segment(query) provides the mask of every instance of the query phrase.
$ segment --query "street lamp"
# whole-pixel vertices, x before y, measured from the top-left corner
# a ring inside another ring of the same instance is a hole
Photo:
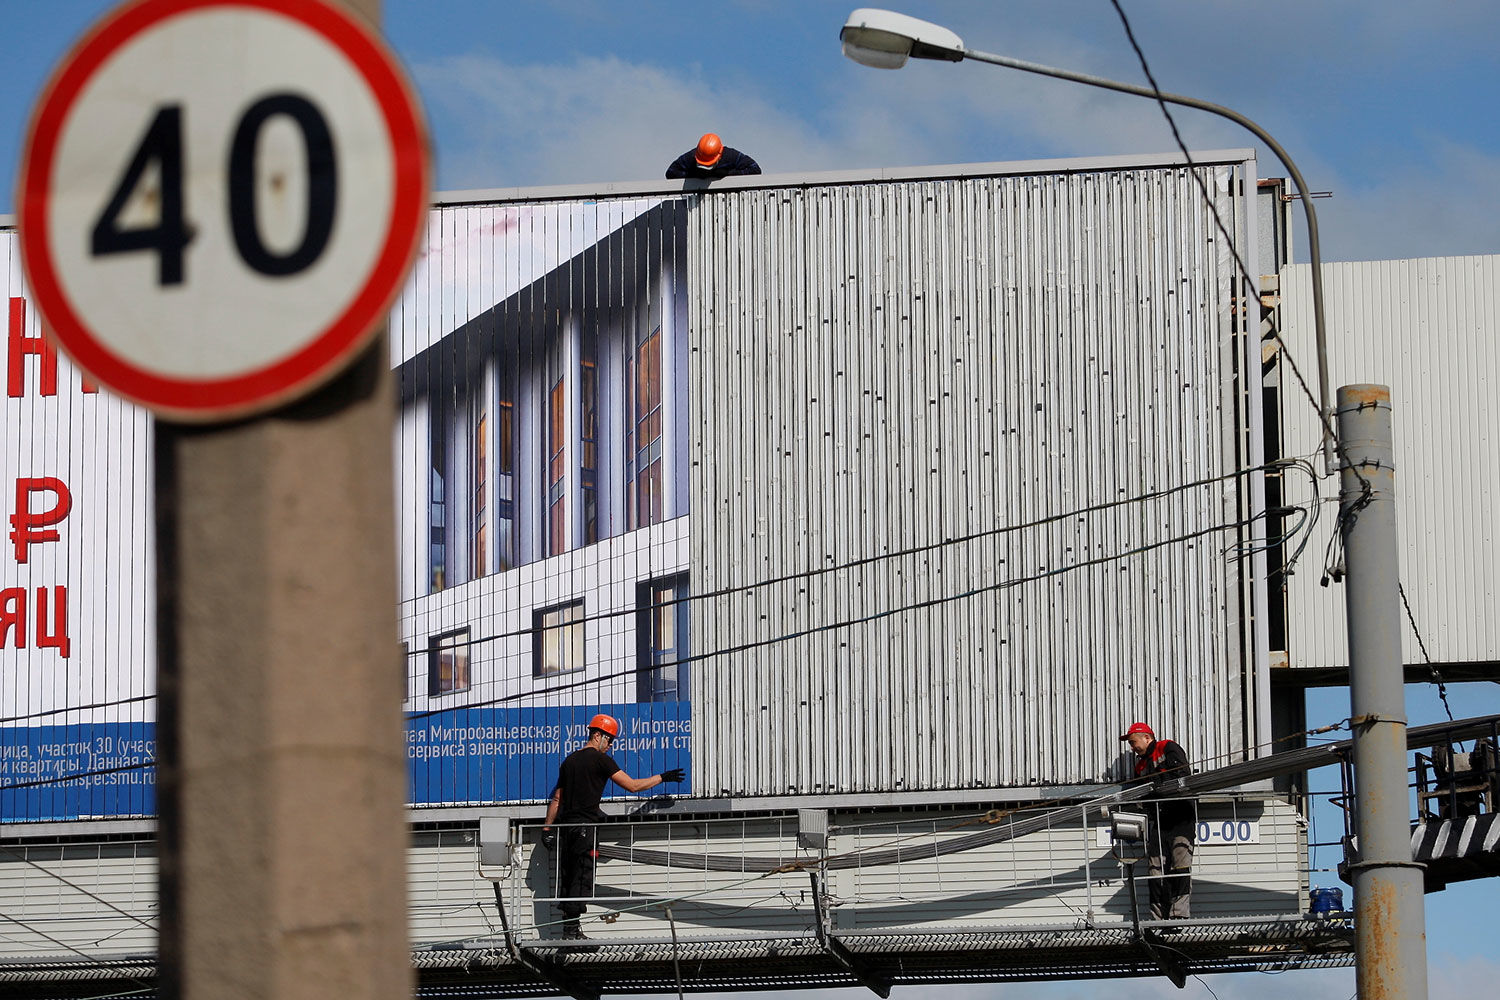
[[[911,58],[957,62],[968,59],[1145,97],[1206,111],[1234,121],[1254,134],[1276,154],[1295,183],[1306,217],[1311,270],[1320,413],[1325,460],[1329,473],[1335,469],[1331,431],[1321,257],[1318,226],[1311,195],[1299,171],[1281,145],[1256,123],[1231,109],[1202,100],[966,48],[961,38],[949,29],[906,15],[882,9],[862,8],[852,11],[840,33],[843,52],[849,59],[874,68],[899,69]]]

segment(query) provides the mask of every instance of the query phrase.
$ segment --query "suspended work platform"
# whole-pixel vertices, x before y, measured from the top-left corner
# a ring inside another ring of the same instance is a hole
[[[1193,974],[1353,965],[1353,929],[1349,913],[1309,914],[1306,824],[1296,803],[1258,784],[1268,777],[1341,761],[1349,753],[1347,741],[1235,764],[1156,786],[1087,786],[1043,805],[808,808],[738,814],[689,800],[599,825],[600,866],[583,924],[588,941],[562,941],[556,858],[539,844],[539,827],[497,815],[416,829],[409,855],[412,961],[422,997],[488,997],[861,986],[881,995],[901,984],[1161,975],[1179,984]],[[13,829],[0,850],[0,912],[9,922],[0,944],[0,996],[83,997],[118,992],[149,998],[156,984],[156,856],[152,834],[106,838],[16,837]],[[1200,821],[1193,869],[1192,920],[1153,922],[1147,906],[1149,874],[1136,845],[1112,839],[1109,813],[1141,809],[1145,798],[1194,796]],[[1500,721],[1493,718],[1410,730],[1412,748],[1483,735]],[[1486,811],[1468,836],[1465,816],[1433,817],[1471,850],[1497,839]]]
[[[1156,925],[1099,927],[1039,926],[1009,929],[960,927],[906,932],[854,931],[829,939],[810,931],[801,935],[697,938],[678,942],[639,939],[531,944],[514,954],[493,942],[474,942],[460,949],[420,952],[415,957],[423,996],[527,996],[556,991],[583,998],[618,992],[686,991],[865,986],[884,997],[896,985],[1163,975],[1162,962],[1174,963],[1183,975],[1352,965],[1353,933],[1351,921],[1289,917],[1248,920],[1204,920],[1163,935]]]

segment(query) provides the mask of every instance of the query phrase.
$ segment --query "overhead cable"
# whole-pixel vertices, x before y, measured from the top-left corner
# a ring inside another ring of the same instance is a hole
[[[1189,171],[1213,217],[1216,227],[1229,248],[1246,290],[1245,301],[1259,301],[1259,290],[1240,254],[1236,241],[1229,233],[1186,145],[1141,47],[1137,41],[1127,15],[1118,0],[1111,0],[1136,55],[1181,153],[1188,163]],[[1313,393],[1278,329],[1273,329],[1272,333],[1296,379],[1318,416],[1324,432],[1333,444],[1345,467],[1351,470],[1361,482],[1365,494],[1372,492],[1372,485],[1346,453],[1332,424],[1330,414],[1324,412],[1322,404]]]
[[[407,714],[407,720],[426,718],[452,712],[496,705],[558,693],[682,664],[700,665],[704,661],[781,643],[821,633],[868,623],[910,612],[964,600],[987,593],[1008,589],[1093,566],[1114,562],[1171,545],[1189,541],[1223,531],[1240,529],[1266,516],[1261,513],[1244,519],[1214,525],[1119,552],[1082,561],[1024,576],[1009,578],[956,593],[940,596],[821,625],[685,656],[676,659],[551,686],[542,691],[519,692],[495,698]]]

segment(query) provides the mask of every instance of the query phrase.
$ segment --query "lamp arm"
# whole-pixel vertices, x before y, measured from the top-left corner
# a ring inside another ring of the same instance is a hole
[[[968,59],[1163,101],[1208,112],[1228,119],[1250,131],[1273,151],[1292,178],[1299,194],[1306,220],[1311,268],[1315,339],[1318,367],[1320,421],[1326,467],[1330,474],[1335,468],[1331,435],[1324,302],[1319,228],[1311,194],[1300,172],[1283,147],[1268,133],[1251,119],[1231,109],[1211,102],[1091,75],[989,53],[965,49],[963,55]]]

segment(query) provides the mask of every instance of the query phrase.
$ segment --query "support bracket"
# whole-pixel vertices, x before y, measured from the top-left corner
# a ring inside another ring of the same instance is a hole
[[[1159,933],[1142,929],[1135,883],[1135,859],[1122,858],[1117,851],[1116,856],[1126,871],[1127,890],[1131,903],[1132,931],[1137,942],[1168,979],[1179,989],[1185,988],[1187,973],[1181,962],[1172,954],[1171,949],[1161,947],[1164,943]]]
[[[1179,989],[1185,988],[1187,977],[1187,971],[1183,964],[1175,955],[1172,949],[1166,946],[1160,934],[1154,931],[1147,930],[1140,933],[1138,939],[1140,944],[1169,980]]]
[[[820,946],[841,966],[847,970],[860,983],[884,1000],[889,997],[892,987],[889,979],[869,969],[862,959],[851,951],[831,933],[825,899],[823,873],[820,869],[808,869],[816,915],[815,929]]]
[[[576,1000],[600,1000],[600,994],[577,983],[563,973],[561,969],[553,963],[527,953],[515,939],[510,927],[499,881],[492,883],[496,906],[500,916],[502,929],[508,951],[513,959],[540,979]]]

